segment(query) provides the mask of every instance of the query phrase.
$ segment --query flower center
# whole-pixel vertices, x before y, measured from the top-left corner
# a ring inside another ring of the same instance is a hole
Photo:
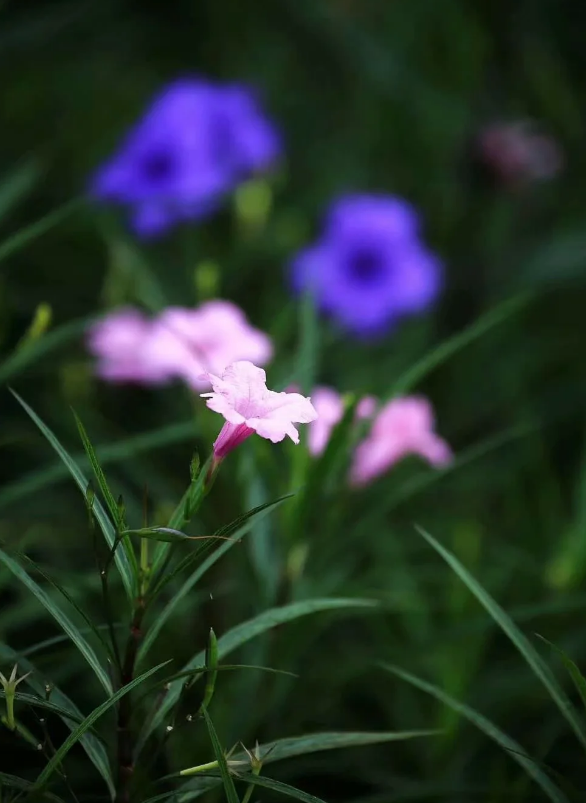
[[[377,282],[386,272],[386,264],[384,259],[379,250],[371,247],[365,247],[363,246],[356,249],[350,256],[347,265],[347,269],[349,274],[352,279],[358,282],[368,284]]]
[[[172,154],[166,150],[160,149],[151,151],[143,160],[142,165],[142,169],[145,176],[150,180],[154,182],[158,182],[163,181],[169,177],[172,173],[174,168],[174,160]]]

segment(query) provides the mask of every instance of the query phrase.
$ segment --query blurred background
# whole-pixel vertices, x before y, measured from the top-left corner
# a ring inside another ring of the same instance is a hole
[[[123,303],[154,310],[218,296],[235,302],[277,345],[269,377],[300,379],[299,371],[340,391],[388,397],[404,381],[433,402],[439,430],[455,451],[454,464],[438,472],[409,459],[363,492],[319,484],[304,509],[282,507],[215,568],[204,587],[190,594],[156,644],[156,661],[172,656],[181,664],[204,646],[209,626],[220,632],[280,601],[330,595],[372,597],[383,602],[383,612],[367,616],[323,615],[287,625],[240,651],[241,663],[265,664],[299,674],[297,679],[224,672],[214,701],[215,723],[226,746],[322,730],[389,730],[442,728],[443,737],[322,754],[283,763],[274,776],[331,801],[534,801],[543,794],[498,747],[435,700],[378,668],[386,660],[415,673],[486,715],[576,789],[584,789],[579,748],[555,707],[515,649],[413,527],[419,524],[451,549],[559,670],[559,660],[532,635],[538,633],[567,651],[578,664],[585,660],[583,579],[586,566],[586,315],[586,192],[583,9],[567,2],[392,2],[388,0],[223,0],[26,2],[0,4],[3,123],[0,139],[0,381],[1,437],[0,537],[45,565],[89,610],[98,610],[99,592],[84,501],[53,452],[7,390],[14,387],[75,456],[82,452],[70,407],[81,416],[112,483],[139,527],[146,484],[150,521],[164,521],[186,487],[193,450],[208,453],[219,423],[186,388],[111,387],[95,378],[82,336],[90,320]],[[189,73],[252,84],[284,139],[284,158],[278,170],[231,197],[215,215],[147,243],[136,240],[117,211],[98,209],[84,199],[88,179],[166,83]],[[287,281],[287,262],[318,233],[325,208],[338,194],[357,191],[390,193],[407,199],[421,212],[424,239],[445,265],[445,287],[435,306],[375,342],[358,342],[320,318],[310,321]],[[292,446],[250,442],[222,473],[197,524],[200,534],[301,484],[308,472]],[[0,638],[17,652],[50,635],[42,608],[1,574]],[[81,660],[66,642],[34,658],[87,711],[98,699]],[[206,735],[195,725],[158,757],[163,772],[209,760]],[[87,779],[87,800],[99,784]]]

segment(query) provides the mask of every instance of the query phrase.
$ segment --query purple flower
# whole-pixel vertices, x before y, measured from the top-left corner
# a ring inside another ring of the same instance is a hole
[[[330,315],[345,329],[361,336],[377,336],[389,330],[400,317],[424,311],[433,303],[441,287],[441,265],[437,257],[425,248],[419,237],[419,219],[413,208],[401,199],[390,195],[345,195],[330,207],[320,239],[295,257],[291,266],[293,285],[298,292],[311,292],[319,308]]]
[[[132,226],[139,235],[155,237],[181,221],[198,219],[214,211],[227,193],[252,174],[268,169],[275,163],[280,153],[280,141],[276,130],[263,113],[249,87],[232,84],[220,85],[200,78],[185,78],[172,83],[158,95],[142,118],[128,134],[118,150],[97,172],[90,183],[90,195],[97,200],[121,204],[130,207]]]

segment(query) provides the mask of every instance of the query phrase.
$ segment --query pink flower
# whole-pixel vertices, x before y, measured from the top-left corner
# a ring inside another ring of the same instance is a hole
[[[203,393],[208,407],[224,416],[226,422],[214,444],[215,459],[220,460],[255,432],[274,443],[282,441],[288,435],[295,444],[299,443],[299,434],[293,423],[308,423],[315,420],[318,415],[310,400],[298,393],[276,392],[267,389],[265,372],[248,361],[236,361],[223,372],[221,378],[208,372],[207,376],[212,385],[213,392]]]
[[[169,381],[174,378],[181,379],[194,388],[200,390],[209,387],[209,382],[203,377],[208,371],[220,373],[235,360],[248,359],[260,364],[266,364],[272,356],[272,345],[268,336],[250,325],[242,311],[232,303],[215,299],[196,308],[169,307],[153,320],[147,320],[136,310],[126,310],[113,313],[95,326],[90,332],[89,347],[101,360],[96,371],[105,379],[148,383]]]
[[[375,419],[369,435],[356,449],[350,475],[351,483],[356,486],[365,485],[384,473],[401,459],[410,454],[418,455],[437,468],[446,465],[452,460],[452,453],[447,443],[434,433],[434,419],[431,405],[426,399],[419,397],[404,397],[391,400],[381,409]]]
[[[103,379],[113,382],[135,382],[143,384],[155,384],[169,381],[172,375],[167,364],[157,358],[158,351],[153,340],[152,324],[141,312],[131,308],[123,308],[112,313],[97,323],[90,329],[88,337],[88,348],[98,359],[95,373]]]
[[[332,431],[344,416],[344,407],[342,396],[334,389],[323,386],[319,386],[314,389],[311,397],[313,405],[318,414],[318,418],[312,422],[309,429],[308,446],[309,452],[314,456],[318,456],[323,453],[331,436]],[[371,417],[376,407],[376,400],[369,396],[361,399],[356,408],[356,418],[360,420]]]

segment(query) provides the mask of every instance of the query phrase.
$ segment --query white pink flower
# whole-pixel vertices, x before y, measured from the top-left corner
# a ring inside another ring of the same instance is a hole
[[[299,443],[299,433],[293,424],[314,422],[318,415],[309,398],[305,397],[298,393],[276,392],[269,390],[266,385],[266,374],[262,369],[247,361],[236,361],[219,376],[209,373],[207,377],[213,388],[212,392],[200,394],[207,399],[207,407],[224,416],[226,422],[214,444],[214,457],[220,460],[247,438],[254,433],[275,443],[281,441],[287,436],[295,443]]]

